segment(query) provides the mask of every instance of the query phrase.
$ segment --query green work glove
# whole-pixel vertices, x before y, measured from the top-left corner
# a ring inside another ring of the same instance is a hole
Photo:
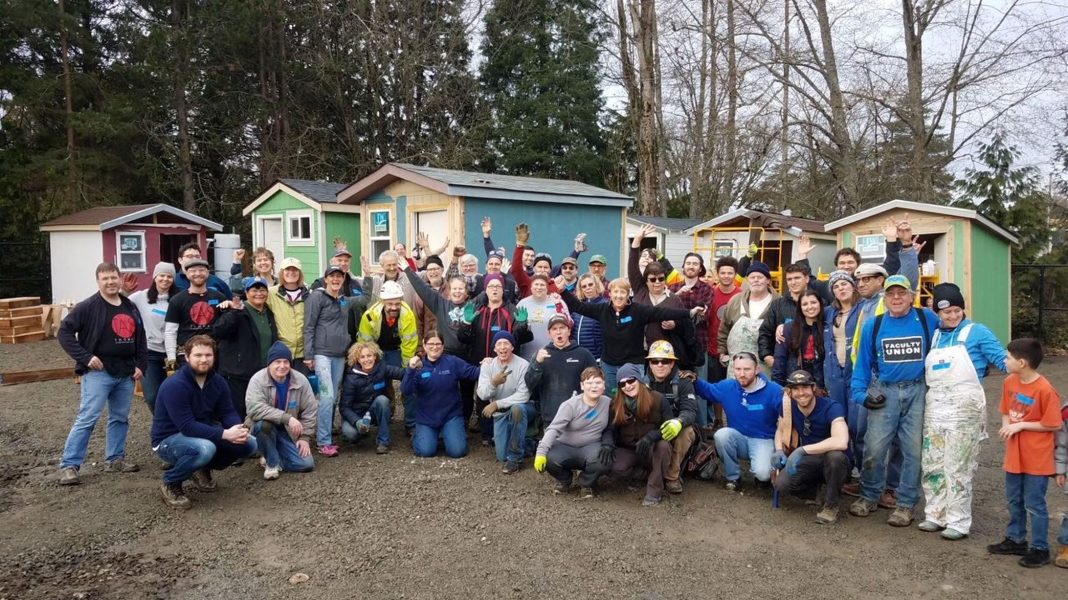
[[[759,247],[754,243],[749,246],[747,253],[747,257],[751,258],[755,257],[759,252]]]
[[[679,419],[673,419],[666,421],[661,425],[660,429],[662,436],[665,441],[671,441],[681,432],[683,425]]]
[[[521,307],[517,309],[515,314],[516,322],[526,322],[528,317],[528,313],[526,307]]]
[[[469,325],[474,321],[476,314],[476,308],[474,302],[468,302],[464,307],[463,318],[462,316],[463,323]]]
[[[547,456],[543,455],[537,455],[534,460],[534,468],[536,472],[541,473],[545,471],[547,463]]]

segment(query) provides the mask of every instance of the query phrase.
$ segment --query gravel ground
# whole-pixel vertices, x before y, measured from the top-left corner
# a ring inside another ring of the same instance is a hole
[[[143,471],[127,475],[101,474],[103,426],[94,435],[81,486],[61,489],[55,482],[55,467],[78,404],[76,383],[64,380],[0,387],[0,598],[543,598],[824,598],[828,597],[1055,598],[1068,589],[1068,571],[1051,567],[1025,571],[1010,558],[988,556],[984,545],[1001,540],[1005,523],[1000,442],[985,442],[976,485],[975,522],[971,539],[952,544],[912,527],[902,531],[885,525],[885,510],[866,520],[846,516],[834,527],[815,525],[813,508],[788,499],[780,511],[770,509],[770,493],[758,491],[732,496],[719,483],[689,482],[684,493],[651,510],[640,508],[640,495],[615,486],[594,500],[550,496],[548,479],[527,468],[513,476],[502,475],[490,452],[479,447],[466,459],[415,459],[405,445],[401,426],[394,424],[395,452],[377,457],[371,447],[343,446],[340,458],[318,459],[316,472],[265,482],[254,463],[218,474],[219,492],[191,495],[194,509],[180,513],[167,508],[158,497],[159,470],[148,444],[149,412],[142,403],[134,406],[127,452]],[[0,371],[63,366],[68,362],[54,341],[0,348]],[[1000,374],[987,379],[990,429],[996,431]],[[1061,390],[1068,391],[1067,359],[1057,359],[1044,368]],[[1051,543],[1068,497],[1050,489]],[[295,573],[307,574],[307,582],[289,583]]]

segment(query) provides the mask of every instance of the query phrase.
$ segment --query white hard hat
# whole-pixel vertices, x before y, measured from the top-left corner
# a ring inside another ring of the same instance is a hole
[[[394,281],[387,281],[383,283],[380,294],[381,300],[389,300],[400,299],[404,297],[404,293],[400,284]]]

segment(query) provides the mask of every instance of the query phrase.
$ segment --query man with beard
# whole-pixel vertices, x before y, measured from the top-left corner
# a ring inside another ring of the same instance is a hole
[[[397,367],[404,368],[416,353],[419,345],[418,324],[414,311],[403,299],[404,291],[399,283],[392,281],[384,281],[380,291],[381,300],[370,306],[361,318],[358,333],[358,340],[366,342],[375,342],[383,353],[383,363]],[[406,429],[410,432],[415,429],[415,398],[405,394],[404,401]],[[409,279],[403,278],[407,284]]]
[[[213,324],[212,335],[217,341],[219,350],[218,372],[228,381],[236,412],[243,420],[246,415],[245,398],[250,378],[267,365],[268,351],[278,338],[278,332],[272,312],[267,306],[268,282],[261,277],[246,277],[242,285],[247,298],[244,303],[239,299],[222,302],[219,306],[220,314]]]
[[[555,280],[557,289],[565,289],[574,294],[577,293],[578,271],[578,264],[577,260],[571,257],[567,257],[560,264],[561,274]]]
[[[184,349],[187,363],[161,385],[157,399],[157,406],[151,430],[151,447],[164,463],[171,465],[164,473],[160,490],[165,503],[177,509],[189,509],[190,502],[182,487],[184,481],[192,477],[196,489],[202,492],[214,492],[217,486],[212,475],[212,470],[221,470],[252,455],[257,449],[257,442],[235,411],[230,396],[229,386],[223,378],[213,371],[216,349],[215,341],[209,335],[196,335],[187,340]]]
[[[571,320],[564,314],[555,314],[548,321],[547,326],[551,342],[539,350],[529,365],[525,378],[526,386],[536,398],[543,424],[551,423],[562,403],[579,393],[581,373],[588,367],[597,367],[597,361],[589,351],[570,340]]]
[[[106,403],[108,407],[108,417],[104,471],[111,473],[125,473],[137,471],[139,466],[125,460],[125,444],[134,387],[146,369],[148,360],[146,331],[137,307],[120,293],[120,275],[117,267],[110,263],[102,263],[95,269],[99,292],[77,304],[63,320],[57,336],[61,346],[76,362],[75,372],[82,376],[80,405],[76,419],[68,435],[60,465],[59,481],[61,485],[79,484],[78,474],[87,452],[90,439]]]
[[[201,259],[190,259],[185,264],[185,272],[189,280],[189,287],[170,298],[165,319],[165,346],[168,370],[172,370],[186,358],[177,351],[194,335],[209,334],[218,313],[218,306],[231,298],[213,289],[209,289],[206,284],[209,273],[209,264]]]
[[[596,254],[591,257],[588,264],[589,272],[600,279],[603,287],[607,288],[608,283],[609,281],[606,276],[607,268],[607,260],[604,255]]]
[[[203,261],[205,265],[209,264],[202,259],[199,244],[194,241],[181,246],[178,252],[181,269],[179,269],[173,285],[176,290],[187,290],[191,285],[191,279],[185,269],[191,261]],[[227,283],[210,272],[205,278],[205,286],[218,292],[227,299],[233,297],[233,292]]]

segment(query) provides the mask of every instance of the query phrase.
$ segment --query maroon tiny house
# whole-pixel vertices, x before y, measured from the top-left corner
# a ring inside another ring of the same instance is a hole
[[[40,230],[49,233],[53,303],[77,302],[97,290],[93,274],[98,263],[106,261],[114,262],[123,273],[137,273],[139,289],[148,287],[154,265],[162,260],[176,264],[180,245],[195,241],[200,245],[202,255],[207,256],[207,239],[210,233],[222,231],[222,225],[182,210],[163,204],[96,207],[61,217],[44,224]]]

